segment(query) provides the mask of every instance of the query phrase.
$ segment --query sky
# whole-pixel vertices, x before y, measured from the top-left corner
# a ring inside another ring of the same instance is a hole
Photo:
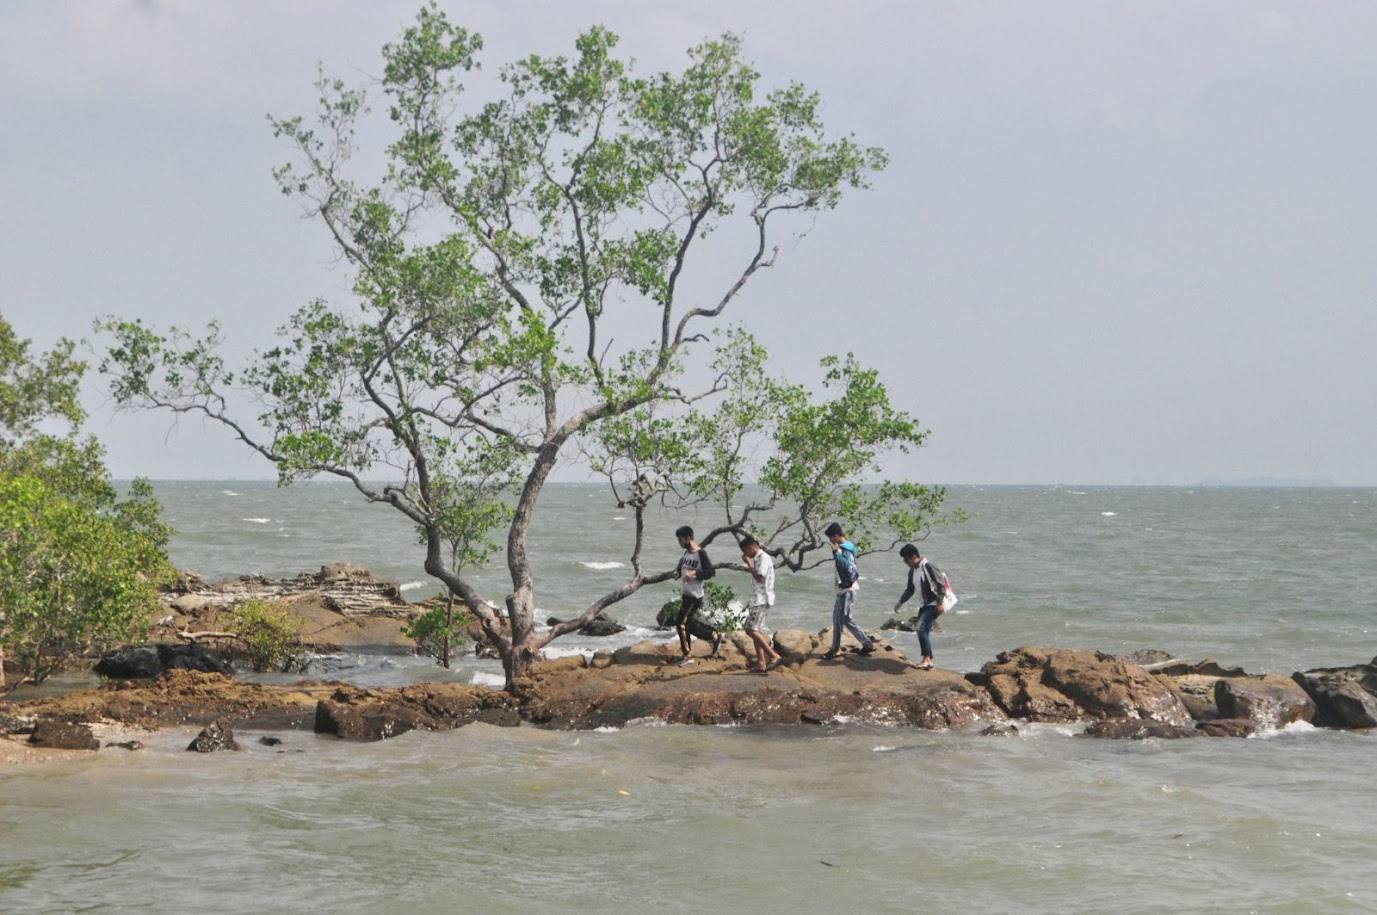
[[[494,0],[445,1],[450,17],[486,39],[475,96],[500,65],[530,53],[571,54],[576,34],[596,23],[612,28],[641,73],[681,69],[687,48],[729,30],[743,36],[746,54],[771,86],[796,80],[821,93],[828,129],[886,149],[892,162],[868,191],[854,194],[783,243],[777,266],[751,283],[741,314],[790,376],[807,383],[822,355],[847,350],[880,372],[895,402],[932,432],[925,447],[889,464],[894,475],[930,483],[1181,484],[1263,477],[1377,486],[1376,373],[1377,225],[1377,4],[1362,2],[957,2],[953,0]],[[398,37],[420,3],[359,0],[4,0],[0,23],[0,313],[40,349],[62,336],[91,338],[91,321],[105,314],[196,328],[215,318],[225,324],[231,358],[273,345],[273,330],[316,296],[343,303],[349,279],[319,228],[277,190],[270,170],[292,158],[264,116],[311,113],[318,67],[359,84],[380,73],[380,46]],[[161,414],[116,413],[93,373],[86,400],[116,478],[271,478],[271,469],[218,428]]]

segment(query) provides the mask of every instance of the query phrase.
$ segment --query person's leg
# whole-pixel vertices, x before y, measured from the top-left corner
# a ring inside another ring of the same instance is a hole
[[[841,592],[836,595],[832,615],[832,634],[830,648],[824,657],[835,657],[839,651],[842,631],[845,620],[845,613],[849,608],[850,592]]]
[[[763,671],[767,665],[766,654],[766,641],[763,633],[753,629],[748,629],[747,634],[754,646],[756,657],[756,670]]]
[[[922,607],[918,616],[917,631],[923,663],[930,664],[933,660],[933,653],[930,640],[930,631],[937,617],[935,604]]]
[[[679,613],[676,619],[676,631],[679,638],[682,656],[687,657],[691,654],[691,637],[689,631],[689,621],[698,601],[685,593],[681,599],[681,605]]]
[[[746,624],[746,630],[755,645],[759,670],[763,672],[779,664],[781,657],[773,648],[770,637],[764,627],[765,618],[768,612],[768,606],[751,607],[748,614]]]
[[[855,592],[849,591],[842,596],[845,598],[844,619],[845,628],[861,643],[861,650],[868,653],[873,650],[873,642],[870,638],[852,619]]]

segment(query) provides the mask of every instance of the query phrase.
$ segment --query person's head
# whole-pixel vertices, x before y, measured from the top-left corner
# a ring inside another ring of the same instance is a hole
[[[689,526],[685,525],[680,527],[675,531],[675,535],[681,546],[686,546],[689,542],[693,541],[694,535],[693,529]]]
[[[823,531],[830,541],[835,544],[839,544],[846,539],[842,528],[839,523],[833,522]]]
[[[910,566],[915,566],[921,562],[921,555],[919,550],[913,543],[908,543],[903,546],[900,551],[900,557]]]
[[[752,536],[748,535],[741,540],[741,548],[744,556],[749,557],[753,557],[762,549],[758,540]]]

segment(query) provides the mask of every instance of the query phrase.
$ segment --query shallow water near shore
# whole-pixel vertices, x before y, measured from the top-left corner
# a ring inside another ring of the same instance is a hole
[[[161,912],[334,911],[380,912],[665,910],[866,911],[1372,911],[1377,902],[1371,871],[1377,840],[1369,825],[1373,736],[1300,730],[1248,741],[1110,742],[1076,739],[1066,729],[1027,726],[1016,739],[844,725],[770,731],[642,725],[613,732],[555,732],[473,726],[445,734],[410,733],[386,743],[358,745],[297,733],[271,749],[244,733],[245,751],[204,756],[179,752],[191,733],[155,733],[144,751],[0,774],[0,910],[65,913],[90,907]]]
[[[1075,738],[1076,728],[1022,725],[1016,738],[843,723],[784,729],[663,726],[644,721],[616,731],[574,733],[472,726],[446,734],[410,733],[380,744],[354,744],[292,731],[277,748],[240,732],[243,753],[185,754],[192,731],[149,734],[145,750],[0,770],[0,911],[65,912],[81,909],[215,912],[329,910],[369,912],[661,910],[1155,912],[1377,912],[1375,734],[1296,727],[1250,740],[1100,741]],[[1032,644],[1127,652],[1149,647],[1269,673],[1369,661],[1377,651],[1377,490],[953,487],[948,501],[974,514],[972,522],[936,532],[923,547],[949,574],[962,600],[935,640],[939,666],[972,671],[1006,648]],[[344,559],[426,593],[408,528],[338,485],[283,490],[257,483],[175,483],[158,485],[178,534],[173,559],[212,578],[253,571],[286,576]],[[589,486],[554,487],[535,536],[542,610],[564,616],[623,576],[625,520]],[[435,676],[471,683],[495,676],[495,664],[467,659],[452,673],[404,658],[330,659],[342,678],[379,685]],[[826,573],[782,578],[771,625],[816,630],[827,624]],[[872,630],[888,617],[904,572],[892,556],[865,560],[858,620]],[[645,633],[668,588],[613,607],[612,615]],[[651,563],[672,562],[674,518],[666,518]],[[500,600],[501,570],[488,570],[482,582]],[[599,640],[556,642],[563,651],[591,651]],[[896,633],[895,642],[911,652],[914,636]]]

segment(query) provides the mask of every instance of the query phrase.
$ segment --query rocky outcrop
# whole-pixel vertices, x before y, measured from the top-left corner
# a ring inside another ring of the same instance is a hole
[[[1309,671],[1295,673],[1292,678],[1306,693],[1316,705],[1315,723],[1322,726],[1347,729],[1377,727],[1377,657],[1370,663],[1351,667],[1314,669]]]
[[[413,609],[402,597],[399,583],[375,578],[366,568],[345,563],[323,565],[318,573],[304,572],[292,579],[280,579],[254,574],[209,584],[193,572],[184,573],[175,585],[164,593],[163,600],[173,609],[192,616],[207,607],[227,607],[251,598],[266,600],[291,600],[306,594],[320,595],[328,608],[347,615],[364,614],[406,617],[411,615]]]
[[[196,640],[203,644],[216,644],[223,640],[214,634],[229,630],[228,615],[241,601],[256,599],[280,602],[300,620],[302,645],[312,651],[326,653],[343,650],[408,653],[415,649],[415,643],[400,632],[403,623],[422,612],[423,607],[404,602],[398,583],[374,578],[367,569],[347,564],[331,564],[314,573],[303,573],[292,579],[278,579],[252,574],[212,584],[189,572],[161,594],[170,611],[157,621],[152,633],[163,640]]]
[[[500,726],[515,726],[521,722],[517,701],[508,695],[480,688],[451,684],[421,684],[397,690],[368,690],[349,687],[338,687],[329,698],[319,701],[316,708],[314,730],[318,733],[359,740],[383,740],[414,730],[451,730],[477,721]]]
[[[1043,722],[1067,722],[1095,719],[1121,718],[1146,720],[1184,727],[1194,719],[1170,687],[1143,669],[1099,652],[1025,647],[1003,653],[971,677],[973,683],[986,687],[997,704],[1011,717]]]
[[[982,733],[1018,735],[1009,719],[1042,722],[1089,722],[1083,736],[1125,739],[1175,739],[1198,736],[1242,737],[1297,721],[1344,727],[1367,727],[1377,720],[1377,666],[1314,670],[1292,677],[1254,676],[1207,661],[1143,660],[1156,671],[1094,651],[1026,647],[1003,653],[975,674],[920,670],[893,645],[878,638],[875,652],[865,655],[848,635],[838,658],[823,661],[831,633],[780,630],[774,642],[786,663],[764,675],[753,671],[754,646],[742,632],[729,634],[715,657],[698,641],[692,665],[680,666],[677,645],[653,642],[539,663],[507,693],[470,685],[423,683],[397,689],[371,689],[306,681],[271,688],[216,674],[174,669],[152,679],[124,679],[95,690],[7,706],[0,731],[34,734],[33,746],[49,745],[60,735],[72,745],[95,749],[88,733],[60,729],[92,722],[146,728],[186,724],[209,725],[196,740],[211,749],[230,746],[234,728],[307,729],[355,740],[381,740],[412,730],[447,730],[480,721],[505,727],[525,722],[553,728],[616,727],[641,719],[690,724],[811,725],[850,721],[931,729],[984,727]]]
[[[902,654],[882,640],[872,656],[849,652],[831,661],[822,661],[820,648],[830,642],[826,631],[816,634],[781,629],[774,641],[787,664],[763,676],[750,670],[755,657],[750,641],[743,633],[729,633],[717,658],[696,656],[694,666],[677,667],[678,648],[646,641],[597,658],[586,667],[578,657],[538,665],[529,681],[519,684],[525,719],[548,726],[578,728],[622,725],[631,720],[652,718],[674,723],[713,724],[813,724],[849,720],[937,729],[969,726],[981,720],[1002,721],[1005,717],[986,692],[950,671],[918,671]]]

